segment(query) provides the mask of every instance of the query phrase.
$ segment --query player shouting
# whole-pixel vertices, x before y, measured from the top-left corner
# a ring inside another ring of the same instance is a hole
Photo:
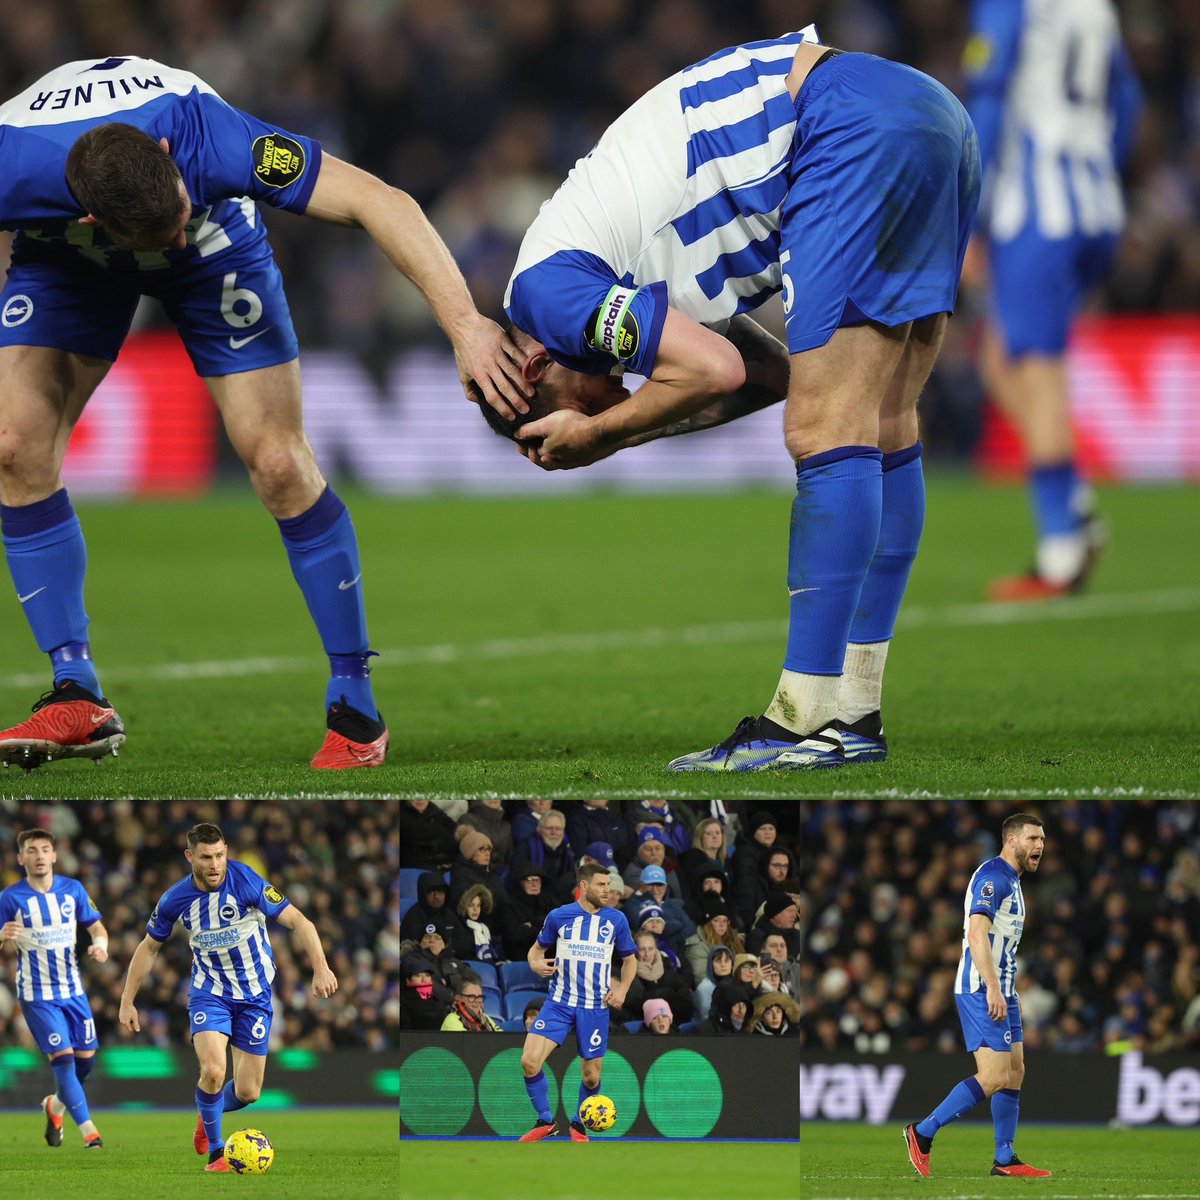
[[[619,1009],[636,974],[636,949],[625,915],[608,906],[610,879],[608,868],[591,862],[578,868],[579,898],[574,902],[551,910],[527,957],[531,967],[539,976],[553,980],[548,1001],[543,1006],[526,1036],[521,1062],[526,1088],[539,1120],[519,1141],[530,1142],[559,1134],[551,1114],[548,1083],[542,1068],[550,1054],[574,1030],[581,1060],[581,1081],[576,1112],[588,1097],[598,1093],[609,1028],[608,1005]],[[570,1121],[571,1141],[589,1141],[584,1125],[577,1119]],[[613,949],[623,957],[620,981],[611,983]]]
[[[199,1113],[193,1143],[198,1154],[208,1153],[207,1171],[228,1171],[223,1155],[222,1114],[251,1104],[260,1097],[272,1022],[271,987],[276,971],[266,926],[268,917],[292,931],[313,965],[312,995],[327,999],[338,987],[337,979],[328,967],[316,927],[277,890],[244,864],[228,859],[226,841],[218,826],[202,822],[188,831],[185,856],[192,868],[191,874],[165,891],[147,923],[147,934],[131,960],[120,1006],[119,1023],[132,1033],[141,1030],[134,998],[177,920],[186,928],[194,956],[188,1008],[192,1041],[201,1069],[195,1096]],[[226,1046],[232,1042],[233,1079],[226,1084]]]
[[[69,1111],[80,1130],[86,1148],[101,1148],[104,1144],[90,1115],[83,1087],[94,1066],[98,1042],[92,1012],[82,984],[75,950],[78,924],[86,927],[92,940],[87,954],[99,964],[108,960],[108,937],[96,907],[79,880],[53,874],[57,856],[54,835],[42,829],[29,829],[17,834],[18,862],[25,870],[25,880],[0,891],[0,949],[6,941],[14,941],[19,954],[17,993],[24,1019],[41,1052],[47,1055],[56,1081],[56,1093],[43,1098],[42,1107],[46,1117],[45,1141],[54,1148],[63,1144],[63,1113]]]

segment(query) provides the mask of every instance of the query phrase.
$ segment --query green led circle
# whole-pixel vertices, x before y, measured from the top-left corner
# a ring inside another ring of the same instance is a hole
[[[717,1124],[723,1108],[723,1090],[718,1072],[704,1056],[694,1051],[681,1049],[671,1051],[659,1057],[647,1071],[643,1084],[645,1105],[649,1119],[662,1136],[670,1138],[698,1138],[707,1136]]]
[[[514,1047],[500,1052],[487,1063],[479,1079],[479,1103],[483,1117],[495,1134],[502,1137],[516,1137],[528,1131],[537,1119],[525,1087],[521,1064],[522,1048]],[[556,1077],[547,1063],[543,1068],[548,1083],[550,1108],[553,1115],[558,1105],[558,1087]]]
[[[475,1091],[472,1076],[466,1065],[451,1051],[434,1047],[427,1047],[414,1052],[401,1064],[399,1072],[399,1106],[402,1119],[415,1136],[451,1136],[459,1134],[470,1120],[475,1105]]]
[[[600,1088],[601,1093],[612,1099],[616,1107],[617,1119],[612,1129],[602,1134],[588,1135],[600,1138],[621,1136],[628,1131],[638,1116],[641,1100],[641,1091],[636,1073],[630,1064],[622,1055],[610,1051],[604,1056]],[[576,1102],[578,1098],[581,1075],[580,1059],[574,1057],[564,1075],[562,1092],[567,1121],[577,1118]]]

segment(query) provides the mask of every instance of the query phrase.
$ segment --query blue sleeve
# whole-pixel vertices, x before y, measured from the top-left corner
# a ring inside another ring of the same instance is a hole
[[[176,902],[173,894],[176,889],[172,888],[163,895],[154,909],[147,923],[147,934],[158,942],[165,942],[169,937],[180,912],[179,906]]]
[[[1118,169],[1122,171],[1127,167],[1133,149],[1143,105],[1143,90],[1124,45],[1119,42],[1114,50],[1110,69],[1109,88],[1109,110],[1113,125],[1113,149],[1114,161]]]
[[[633,939],[627,919],[623,913],[616,911],[616,923],[617,927],[615,945],[618,952],[623,958],[636,953],[636,944]]]
[[[1012,890],[1010,880],[983,871],[976,879],[971,892],[970,915],[982,914],[994,921],[999,906]]]
[[[238,879],[239,897],[244,903],[252,904],[270,918],[275,919],[291,902],[271,884],[245,865],[239,863]]]
[[[554,912],[550,912],[537,938],[537,944],[545,950],[554,948],[558,939],[559,922]]]
[[[77,904],[77,920],[80,925],[88,927],[101,919],[101,913],[81,882],[75,880],[75,888]]]
[[[164,132],[194,204],[203,208],[218,200],[248,196],[278,208],[304,213],[319,173],[322,150],[319,142],[279,129],[228,105],[216,95],[196,92],[189,97],[190,103],[173,115],[174,129]]]
[[[971,32],[965,49],[963,65],[968,84],[966,105],[977,133],[981,159],[981,169],[985,175],[996,153],[1003,123],[1005,101],[1010,79],[1018,61],[1024,18],[1024,0],[973,0],[971,11]]]
[[[3,924],[15,918],[18,910],[14,898],[7,889],[0,893],[0,924]]]
[[[640,375],[651,376],[669,303],[664,282],[640,287],[619,279],[612,267],[597,256],[583,251],[559,251],[513,278],[507,314],[517,327],[540,341],[557,363],[585,374],[605,375],[619,362]]]

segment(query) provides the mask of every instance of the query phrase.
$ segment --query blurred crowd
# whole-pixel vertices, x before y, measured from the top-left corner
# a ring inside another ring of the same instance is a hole
[[[1038,871],[1022,879],[1027,915],[1017,957],[1026,1046],[1068,1053],[1133,1049],[1154,1053],[1200,1050],[1200,813],[1194,804],[1144,801],[1058,802],[1033,811],[1045,820],[1046,850]],[[932,802],[919,805],[897,802],[880,805],[802,805],[798,870],[805,887],[799,903],[801,1043],[805,1048],[873,1052],[928,1049],[959,1053],[963,1044],[952,991],[962,941],[964,893],[978,863],[1000,853],[999,826],[1015,809],[1007,803]]]
[[[304,134],[411,193],[424,205],[462,265],[482,311],[497,315],[520,238],[540,205],[614,117],[660,79],[728,44],[780,35],[815,20],[826,43],[907,61],[962,92],[960,64],[968,6],[963,0],[661,0],[649,5],[617,0],[600,5],[577,0],[250,0],[0,0],[0,98],[10,96],[51,68],[75,58],[138,53],[195,71],[235,105]],[[1200,308],[1200,6],[1192,0],[1118,0],[1128,43],[1149,102],[1128,186],[1132,223],[1103,304],[1112,310],[1175,311]],[[303,345],[341,345],[378,364],[407,344],[443,344],[420,297],[361,236],[269,211],[268,219]],[[957,369],[952,345],[941,371]]]
[[[795,1036],[800,1015],[797,925],[801,887],[788,843],[795,839],[795,805],[692,804],[653,800],[620,804],[602,799],[565,803],[556,810],[549,799],[507,803],[495,798],[471,803],[405,800],[400,811],[401,883],[401,1028],[469,1032],[524,1032],[539,1011],[549,984],[532,973],[526,957],[551,910],[577,899],[577,867],[591,865],[608,875],[609,903],[624,913],[636,943],[637,973],[620,1008],[613,1011],[613,1029],[650,1035]],[[620,960],[614,955],[614,981],[619,978]]]
[[[383,1051],[394,1045],[399,1021],[399,904],[396,884],[400,856],[393,807],[359,801],[313,802],[301,806],[233,800],[156,802],[104,801],[86,807],[32,802],[0,806],[0,889],[25,878],[16,861],[15,834],[25,828],[45,828],[57,837],[57,874],[80,879],[98,906],[110,937],[109,960],[100,966],[80,953],[81,971],[102,1045],[187,1046],[187,1006],[192,957],[185,932],[177,928],[160,952],[137,1000],[142,1033],[130,1036],[118,1026],[119,1001],[128,965],[158,897],[191,870],[183,855],[187,830],[200,821],[216,822],[226,836],[230,855],[264,876],[314,922],[340,987],[333,997],[319,1001],[310,996],[311,970],[286,929],[272,925],[268,930],[277,966],[271,1048],[300,1047],[320,1051],[349,1047]],[[34,1046],[15,1002],[16,958],[10,947],[0,958],[0,1044]]]

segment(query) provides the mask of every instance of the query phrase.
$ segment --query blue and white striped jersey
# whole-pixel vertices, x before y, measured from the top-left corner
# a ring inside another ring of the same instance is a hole
[[[651,373],[668,304],[699,322],[722,330],[733,315],[755,309],[782,288],[779,227],[797,118],[785,81],[800,42],[819,42],[814,26],[780,38],[728,48],[681,71],[647,93],[614,122],[543,207],[524,238],[504,302],[516,326],[540,340],[557,362],[588,374],[606,374],[618,361],[647,376]]]
[[[246,865],[230,859],[224,882],[214,892],[198,889],[191,874],[171,887],[160,899],[147,924],[148,935],[161,943],[168,938],[177,919],[187,929],[193,954],[192,989],[238,1000],[269,994],[276,969],[266,927],[267,917],[275,918],[291,903],[264,879]]]
[[[101,915],[79,880],[54,875],[49,891],[43,893],[33,888],[26,879],[0,891],[0,925],[16,919],[25,929],[15,941],[19,954],[17,981],[18,998],[25,1001],[49,1001],[64,1000],[85,995],[76,957],[77,926],[88,927],[100,919]]]
[[[548,915],[536,941],[557,962],[557,970],[551,981],[550,998],[571,1007],[589,1009],[605,1008],[604,997],[610,988],[613,948],[623,957],[635,954],[636,948],[626,918],[619,910],[607,907],[594,914],[588,913],[576,902],[553,909]]]
[[[973,0],[971,34],[964,61],[969,84],[968,108],[977,129],[985,175],[985,213],[989,213],[989,237],[1005,243],[1032,226],[1048,240],[1113,233],[1123,228],[1124,208],[1119,172],[1130,152],[1140,104],[1140,88],[1121,41],[1119,22],[1112,0]]]
[[[145,58],[116,57],[66,63],[0,106],[0,229],[14,229],[55,251],[77,255],[114,270],[153,270],[212,256],[227,248],[262,237],[254,201],[299,212],[305,210],[318,174],[322,151],[319,143],[275,128],[226,104],[209,85],[191,73]],[[185,249],[148,253],[126,251],[113,246],[103,231],[77,223],[83,211],[66,183],[65,169],[68,152],[78,137],[92,127],[109,122],[126,122],[167,143],[194,205]]]
[[[992,922],[988,937],[1003,996],[1011,997],[1015,994],[1016,954],[1024,925],[1025,909],[1018,871],[1000,856],[984,862],[972,876],[965,894],[962,952],[956,976],[955,994],[963,994],[986,990],[974,961],[967,939],[971,915],[978,914],[988,916]]]

